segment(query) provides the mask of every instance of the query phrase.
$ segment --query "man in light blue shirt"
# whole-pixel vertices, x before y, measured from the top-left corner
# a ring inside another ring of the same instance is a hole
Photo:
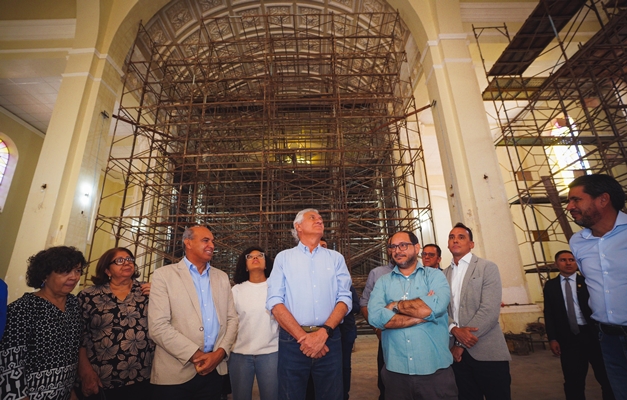
[[[392,236],[389,245],[396,265],[391,273],[382,276],[376,283],[368,304],[369,323],[382,330],[382,344],[385,361],[382,377],[385,385],[386,398],[399,399],[425,398],[430,399],[457,399],[457,387],[451,366],[453,359],[449,349],[448,320],[447,308],[450,300],[450,288],[445,277],[441,271],[431,268],[426,268],[417,261],[420,248],[417,237],[412,232],[402,231]]]
[[[275,259],[273,269],[268,280],[268,293],[266,308],[271,311],[281,328],[279,334],[279,399],[304,399],[309,375],[313,378],[317,400],[342,400],[342,358],[340,332],[337,328],[343,318],[352,309],[352,298],[350,290],[351,280],[344,258],[341,253],[319,246],[324,230],[323,220],[316,209],[306,209],[299,212],[294,220],[292,234],[299,242],[296,247],[280,252]]]
[[[619,183],[612,177],[602,174],[579,176],[569,186],[568,204],[567,209],[577,224],[585,228],[571,237],[570,246],[582,274],[585,278],[590,296],[589,304],[592,310],[592,319],[598,323],[602,353],[607,372],[616,399],[627,399],[627,215],[620,211],[625,205],[625,192]]]

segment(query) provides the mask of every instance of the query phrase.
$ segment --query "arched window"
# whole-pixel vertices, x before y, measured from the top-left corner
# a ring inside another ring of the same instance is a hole
[[[9,151],[9,149],[6,143],[6,142],[1,139],[0,140],[0,185],[2,184],[3,180],[9,161],[10,156]]]
[[[11,183],[16,169],[18,158],[18,153],[17,148],[12,140],[6,135],[0,132],[0,212],[2,212],[6,201]]]

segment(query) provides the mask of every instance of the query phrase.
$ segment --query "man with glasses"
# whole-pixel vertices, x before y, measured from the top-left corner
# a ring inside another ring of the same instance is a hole
[[[457,390],[451,365],[453,361],[448,345],[447,320],[447,311],[450,295],[450,289],[443,274],[432,268],[426,268],[418,262],[420,246],[414,232],[402,231],[392,236],[389,245],[396,266],[390,273],[381,277],[376,283],[368,304],[369,323],[382,330],[382,344],[385,361],[385,366],[381,372],[385,387],[385,399],[412,399],[416,398],[457,400]]]
[[[422,262],[425,267],[429,267],[437,269],[442,270],[440,266],[442,252],[440,247],[436,244],[431,243],[424,245],[423,250],[421,254]]]
[[[206,226],[194,226],[183,231],[185,256],[180,262],[157,269],[153,274],[148,316],[150,336],[157,344],[152,366],[151,383],[157,384],[153,399],[221,399],[223,377],[227,372],[227,359],[237,335],[238,319],[227,274],[209,265],[214,253],[214,236]]]
[[[448,240],[448,247],[453,256],[451,265],[444,273],[451,286],[451,302],[449,308],[449,326],[452,342],[451,352],[455,361],[453,368],[459,392],[459,400],[472,400],[485,398],[489,400],[511,400],[509,361],[511,357],[502,331],[499,325],[499,318],[502,295],[502,289],[499,271],[497,265],[490,261],[478,257],[470,252],[474,247],[472,231],[462,223],[457,223],[450,232]]]
[[[276,257],[271,275],[268,279],[268,294],[266,306],[280,325],[279,338],[279,399],[304,399],[310,373],[314,382],[316,400],[341,400],[343,396],[341,335],[338,326],[344,317],[352,308],[351,279],[343,256],[338,252],[322,247],[320,243],[324,230],[323,219],[316,209],[304,209],[297,214],[293,223],[292,235],[298,242],[296,247],[280,252]]]

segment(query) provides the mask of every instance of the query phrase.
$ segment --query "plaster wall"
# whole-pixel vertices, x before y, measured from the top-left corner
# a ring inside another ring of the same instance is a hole
[[[14,247],[29,191],[44,140],[43,134],[27,124],[0,108],[0,134],[12,140],[17,149],[19,157],[3,211],[0,214],[0,276],[4,279],[7,271],[12,251]],[[24,266],[27,259],[19,260]]]

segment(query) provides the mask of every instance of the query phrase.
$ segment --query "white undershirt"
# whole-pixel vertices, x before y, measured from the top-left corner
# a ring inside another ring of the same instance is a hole
[[[569,278],[569,283],[571,287],[571,291],[573,296],[574,308],[577,321],[578,325],[585,325],[587,324],[579,306],[578,302],[577,289],[577,285],[576,281],[577,275],[573,274],[567,278]],[[566,284],[565,277],[560,274],[560,281],[564,300],[567,310],[567,302],[565,284]]]
[[[459,326],[459,302],[461,294],[462,286],[470,261],[472,257],[472,253],[469,252],[459,260],[458,265],[451,261],[452,274],[451,285],[451,301],[453,312],[453,319]],[[449,327],[449,332],[453,325]]]

